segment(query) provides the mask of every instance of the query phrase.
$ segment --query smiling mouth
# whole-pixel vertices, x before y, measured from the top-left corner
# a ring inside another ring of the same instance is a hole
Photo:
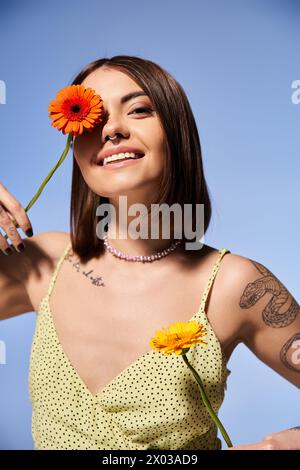
[[[104,159],[97,163],[98,166],[103,166],[113,165],[114,163],[118,163],[123,162],[127,160],[134,160],[142,158],[146,155],[142,153],[138,153],[140,154],[135,154],[135,157],[125,157],[121,159],[118,159],[111,161],[108,162],[104,165]]]

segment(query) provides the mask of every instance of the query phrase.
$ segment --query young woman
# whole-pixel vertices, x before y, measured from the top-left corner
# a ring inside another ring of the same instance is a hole
[[[136,238],[118,236],[119,230],[129,226],[135,217],[120,206],[120,196],[126,197],[127,209],[137,202],[148,207],[153,203],[204,205],[204,233],[208,227],[211,216],[211,205],[204,175],[199,138],[194,118],[184,91],[169,73],[153,62],[130,56],[117,56],[92,62],[72,82],[94,89],[102,98],[104,109],[103,121],[91,131],[81,134],[73,140],[73,163],[70,232],[45,232],[24,239],[25,250],[19,251],[22,240],[12,221],[13,216],[22,230],[31,229],[31,222],[20,204],[4,185],[0,186],[0,225],[18,252],[0,258],[0,315],[2,319],[33,311],[38,312],[31,354],[29,384],[33,409],[32,431],[36,449],[221,449],[216,429],[201,400],[198,386],[181,357],[165,356],[150,348],[149,342],[157,330],[176,322],[195,319],[207,328],[206,347],[192,347],[186,355],[203,380],[208,396],[217,412],[222,402],[228,374],[227,362],[236,346],[242,342],[276,372],[298,387],[300,383],[300,324],[299,305],[276,276],[259,262],[233,253],[227,248],[215,248],[205,244],[198,250],[186,250],[184,235],[181,243],[173,245],[175,238],[172,223],[170,238]],[[300,429],[294,428],[272,433],[260,442],[234,449],[300,449]],[[97,207],[109,202],[116,211],[116,218],[109,223],[106,242],[97,236],[97,225],[102,218],[96,214]],[[148,256],[159,253],[155,260],[142,262],[122,258],[120,252],[132,256]],[[0,249],[6,255],[7,241],[0,235]],[[118,163],[106,158],[110,155],[124,159]]]

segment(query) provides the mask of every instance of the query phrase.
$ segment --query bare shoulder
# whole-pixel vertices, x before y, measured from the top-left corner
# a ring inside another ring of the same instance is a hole
[[[68,243],[71,241],[69,233],[63,232],[42,232],[31,237],[24,238],[25,249],[23,253],[19,254],[15,254],[15,256],[22,256],[22,268],[19,275],[22,279],[34,310],[37,311],[41,300],[47,291],[51,276],[59,259]]]
[[[256,320],[249,309],[255,303],[259,300],[261,296],[268,293],[267,282],[272,279],[272,282],[280,282],[272,272],[262,263],[249,257],[230,252],[225,255],[222,261],[217,278],[217,289],[215,289],[215,304],[217,309],[219,309],[226,318],[226,322],[231,326],[233,334],[236,338],[238,344],[248,335],[245,333],[251,331],[251,324]]]
[[[243,336],[246,340],[252,335],[253,330],[265,326],[276,328],[282,328],[288,326],[294,321],[299,310],[299,306],[296,300],[288,289],[279,278],[276,268],[272,268],[266,265],[259,260],[242,256],[236,256],[231,259],[231,263],[228,273],[228,281],[231,292],[231,298],[232,304],[237,315],[241,317],[246,328]]]
[[[256,261],[246,256],[241,255],[231,251],[227,253],[223,260],[219,271],[223,270],[224,277],[223,282],[225,287],[230,287],[230,292],[234,293],[239,293],[240,289],[247,281],[256,276],[257,278],[258,268],[260,265],[262,270],[263,265]]]
[[[38,254],[43,254],[54,261],[60,257],[61,253],[65,247],[70,241],[70,234],[66,232],[42,232],[38,234],[31,237],[26,237],[23,241],[27,249],[23,252],[24,258],[29,258],[34,262],[38,262],[40,258]]]
[[[245,256],[237,254],[231,252],[225,256],[221,266],[222,270],[222,282],[223,288],[227,291],[229,298],[233,300],[233,305],[241,307],[243,306],[243,297],[245,297],[245,293],[248,292],[248,303],[251,302],[250,297],[250,286],[256,281],[265,277],[277,279],[275,275],[270,270],[268,267],[258,260]]]
[[[244,342],[245,332],[249,326],[249,316],[241,307],[241,300],[248,285],[260,276],[255,263],[252,259],[246,257],[235,253],[230,250],[223,256],[211,289],[207,299],[206,308],[206,312],[212,326],[224,348],[228,359],[235,348],[239,343]],[[208,267],[207,272],[211,272],[212,268],[217,261],[219,256],[218,250],[208,246],[206,247]]]

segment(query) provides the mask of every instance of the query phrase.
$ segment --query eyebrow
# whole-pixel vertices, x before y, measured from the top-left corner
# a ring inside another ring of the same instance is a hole
[[[128,94],[123,96],[120,101],[121,101],[122,105],[123,104],[130,100],[139,96],[148,96],[145,92],[141,91],[135,91],[137,92],[132,92]]]

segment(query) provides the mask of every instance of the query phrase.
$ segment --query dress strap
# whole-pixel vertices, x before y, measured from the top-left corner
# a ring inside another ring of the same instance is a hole
[[[71,241],[70,241],[65,248],[58,261],[54,271],[51,277],[48,289],[47,296],[49,298],[51,294],[54,287],[57,276],[61,266],[72,245]]]
[[[230,250],[226,248],[222,248],[218,250],[219,254],[219,256],[217,260],[213,266],[211,274],[208,280],[207,286],[206,287],[203,293],[200,305],[200,310],[201,308],[205,309],[205,304],[212,285],[220,266],[222,258],[227,252],[230,253]]]

